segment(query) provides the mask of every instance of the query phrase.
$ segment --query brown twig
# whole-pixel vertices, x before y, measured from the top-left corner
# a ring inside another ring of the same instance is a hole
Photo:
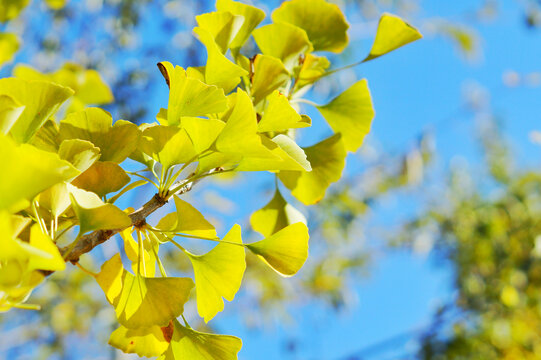
[[[81,255],[89,252],[97,246],[103,243],[119,232],[126,228],[120,228],[122,229],[103,230],[99,230],[83,236],[79,239],[73,248],[65,259],[66,262],[70,262],[74,264],[78,262]],[[190,191],[199,180],[197,179],[187,183],[173,194],[168,194],[166,197],[156,194],[146,203],[140,208],[129,215],[133,226],[144,222],[148,216],[167,203],[169,198],[175,195],[181,195]],[[71,244],[60,249],[61,256],[64,256],[71,246]],[[173,185],[171,188],[174,188],[187,180],[184,180]],[[48,275],[52,274],[52,271],[43,271],[44,275]],[[210,173],[208,174],[222,170],[220,169],[214,169],[208,172]]]

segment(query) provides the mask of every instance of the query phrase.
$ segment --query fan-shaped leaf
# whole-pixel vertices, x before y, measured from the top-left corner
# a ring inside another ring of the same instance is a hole
[[[71,182],[73,185],[81,189],[94,192],[101,197],[112,192],[116,192],[129,183],[130,178],[122,168],[116,163],[109,161],[106,162],[98,161]]]
[[[341,133],[346,149],[353,152],[357,151],[362,144],[371,127],[372,120],[375,114],[373,107],[370,93],[366,79],[362,79],[343,92],[326,105],[317,107],[326,120],[334,131]]]
[[[108,343],[112,346],[121,350],[126,353],[135,353],[140,356],[151,357],[159,356],[167,350],[169,343],[164,337],[162,330],[159,326],[146,327],[134,329],[127,328],[121,325],[110,336]]]
[[[79,221],[79,233],[83,234],[89,231],[99,230],[122,229],[131,225],[131,220],[128,215],[114,205],[104,203],[95,193],[87,191],[71,186],[69,188],[72,207]]]
[[[160,62],[158,65],[170,88],[167,115],[167,121],[169,125],[179,125],[182,116],[201,116],[213,113],[223,112],[226,108],[226,99],[223,90],[215,86],[208,85],[195,78],[188,76],[183,68],[179,66],[174,66],[168,62]]]
[[[286,68],[290,71],[295,67],[299,65],[299,55],[311,52],[313,48],[305,31],[297,26],[283,22],[278,23],[269,24],[254,30],[253,35],[256,43],[263,54],[272,56],[281,60]]]
[[[118,254],[103,264],[100,273],[96,275],[96,280],[105,293],[108,300],[114,306],[118,321],[126,328],[135,329],[157,325],[166,326],[170,320],[174,319],[183,313],[184,306],[194,285],[192,280],[188,278],[147,278],[140,275],[135,276],[123,269],[120,255]]]
[[[343,14],[337,5],[331,4],[324,0],[293,0],[285,2],[272,13],[272,19],[275,23],[280,21],[290,23],[299,27],[305,30],[312,44],[315,51],[329,51],[337,53],[341,52],[348,44],[347,30],[349,26],[347,23]]]
[[[234,225],[232,229],[226,235],[220,243],[209,252],[203,255],[194,255],[187,252],[193,267],[195,276],[198,314],[207,322],[211,320],[216,314],[224,309],[224,304],[222,297],[229,301],[233,300],[235,295],[239,289],[246,266],[245,257],[245,251],[242,245],[241,233],[241,229],[239,225]]]
[[[274,158],[275,156],[261,143],[261,139],[257,133],[257,123],[256,114],[249,96],[243,90],[238,89],[236,95],[236,103],[222,131],[216,139],[216,147],[218,151],[227,154],[234,154],[242,156],[247,156],[265,158]]]
[[[148,127],[143,131],[139,146],[140,150],[162,164],[166,171],[172,166],[188,162],[195,157],[196,153],[192,142],[186,131],[175,126],[169,126],[158,125]]]
[[[280,60],[274,57],[265,55],[257,55],[254,60],[253,69],[253,76],[251,80],[252,84],[251,94],[254,100],[254,104],[257,104],[275,90],[285,85],[289,79],[289,73]]]
[[[211,34],[222,53],[226,52],[230,44],[238,33],[242,26],[245,18],[241,15],[235,15],[228,11],[219,11],[217,12],[208,13],[196,16],[196,20],[199,26],[200,27],[206,30]]]
[[[311,171],[311,166],[302,148],[301,148],[288,136],[280,134],[271,140],[264,136],[261,136],[262,143],[275,155],[275,158],[268,158],[264,159],[251,157],[244,157],[236,168],[236,171],[276,171],[280,170],[303,171]]]
[[[112,127],[112,116],[107,112],[98,108],[88,108],[83,111],[75,112],[68,115],[66,119],[60,122],[59,133],[59,137],[61,141],[68,139],[78,139],[90,141],[91,143],[100,148],[101,154],[100,160],[120,163],[126,159],[136,148],[139,140],[139,132],[136,125],[128,121],[118,120]]]
[[[244,20],[241,27],[232,41],[229,46],[233,49],[238,49],[242,47],[252,32],[265,17],[265,13],[261,10],[255,7],[231,0],[216,0],[216,7],[218,11],[222,11],[229,12],[235,15],[239,15],[243,16]]]
[[[60,158],[70,162],[77,169],[82,172],[86,171],[93,163],[99,159],[100,155],[100,149],[96,147],[89,141],[77,139],[71,139],[67,140],[63,140],[58,149],[58,154]]]
[[[7,209],[13,211],[18,211],[25,207],[25,203],[31,200],[38,194],[55,184],[72,178],[78,175],[79,171],[72,166],[66,161],[60,159],[57,154],[52,153],[37,149],[33,146],[25,144],[17,146],[11,139],[4,135],[0,134],[0,157],[2,160],[0,167],[0,186],[0,209]]]
[[[407,23],[399,17],[385,12],[380,18],[375,39],[369,54],[364,61],[367,61],[376,58],[399,48],[407,44],[422,38],[422,36],[417,29]]]
[[[205,82],[208,84],[217,86],[224,89],[225,93],[229,93],[240,81],[240,77],[248,74],[248,72],[232,62],[223,55],[219,47],[215,42],[211,34],[206,30],[200,27],[194,28],[194,33],[198,35],[199,39],[207,49],[207,62],[205,68]]]
[[[237,360],[237,354],[242,347],[242,340],[233,336],[202,333],[183,326],[175,319],[173,336],[169,346],[165,353],[158,360],[183,360],[187,359],[194,360]]]
[[[47,120],[57,111],[61,104],[65,102],[74,93],[71,89],[55,84],[49,82],[35,81],[28,81],[12,78],[0,79],[0,95],[8,95],[26,108],[12,127],[10,132],[16,142],[23,143],[29,142],[33,136],[43,124]]]
[[[162,231],[188,234],[208,238],[216,238],[216,232],[214,226],[208,222],[198,210],[188,203],[182,200],[177,196],[175,194],[174,199],[177,212],[168,214],[160,220],[156,227]]]
[[[308,244],[309,236],[307,227],[302,221],[288,226],[261,241],[246,245],[250,250],[281,275],[286,276],[292,276],[302,267],[308,256]]]
[[[287,98],[278,91],[274,91],[267,99],[268,103],[267,107],[258,125],[258,132],[279,131],[285,131],[292,128],[303,128],[312,125],[299,115],[296,110],[291,107]]]
[[[271,201],[262,208],[253,213],[250,218],[250,222],[253,229],[261,234],[265,237],[268,237],[281,230],[289,225],[299,222],[306,223],[306,219],[302,213],[287,202],[283,197],[277,188],[274,196]]]
[[[304,149],[312,168],[312,172],[288,171],[281,171],[278,175],[280,179],[288,189],[292,190],[292,195],[306,205],[314,204],[322,199],[329,185],[339,179],[345,165],[346,152],[340,134],[336,134],[319,143]]]

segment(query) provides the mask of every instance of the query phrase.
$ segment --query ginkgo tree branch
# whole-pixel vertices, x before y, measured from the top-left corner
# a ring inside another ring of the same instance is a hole
[[[222,168],[211,170],[201,177],[198,177],[193,180],[186,179],[178,182],[172,185],[170,189],[179,189],[164,196],[156,194],[140,208],[129,214],[131,221],[131,226],[136,226],[143,223],[148,216],[167,203],[169,198],[175,195],[180,195],[189,192],[197,182],[198,182],[204,177],[222,171]],[[81,255],[89,252],[97,246],[103,243],[119,232],[126,228],[119,229],[105,230],[98,230],[83,236],[78,239],[75,245],[71,244],[60,249],[61,256],[65,256],[65,262],[77,263]],[[48,275],[53,272],[47,272]]]

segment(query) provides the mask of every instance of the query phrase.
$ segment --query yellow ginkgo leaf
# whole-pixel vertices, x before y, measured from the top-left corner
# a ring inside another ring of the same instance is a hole
[[[77,169],[82,172],[86,171],[93,163],[99,159],[100,155],[100,149],[96,147],[89,141],[77,139],[69,139],[61,142],[58,150],[58,154],[61,159],[68,161]]]
[[[146,238],[142,239],[143,243],[141,254],[139,245],[132,236],[133,228],[130,227],[120,232],[120,234],[124,242],[124,250],[128,258],[132,263],[132,269],[135,273],[139,270],[142,275],[146,277],[154,277],[156,270],[156,257],[155,253],[157,254],[159,250],[159,243],[150,241]]]
[[[241,339],[233,336],[212,334],[199,332],[187,327],[182,326],[176,319],[174,322],[174,332],[169,346],[166,351],[158,360],[237,360],[237,354],[242,347],[242,343]]]
[[[198,26],[206,30],[211,34],[222,53],[226,52],[229,46],[238,33],[242,26],[245,18],[241,15],[235,15],[228,11],[217,11],[196,16],[196,19]]]
[[[285,22],[277,22],[279,23],[270,24],[260,27],[253,32],[254,39],[263,54],[272,56],[281,60],[286,68],[291,72],[295,66],[300,65],[299,60],[299,55],[311,52],[313,48],[305,31],[299,27]]]
[[[4,78],[0,80],[0,95],[5,95],[9,96],[26,108],[11,128],[10,133],[15,141],[19,143],[25,143],[29,142],[38,130],[58,109],[74,92],[70,89],[50,82],[40,81],[29,81],[13,78]]]
[[[223,90],[213,85],[208,85],[197,79],[187,75],[185,70],[179,66],[174,66],[168,62],[160,62],[158,65],[169,86],[169,97],[167,113],[167,121],[169,125],[179,125],[182,116],[203,116],[212,113],[217,113],[225,110],[226,104],[226,99]]]
[[[232,229],[228,232],[221,242],[209,252],[203,255],[194,255],[187,252],[194,270],[196,287],[198,313],[207,322],[211,320],[216,314],[224,309],[224,304],[222,297],[229,301],[233,300],[235,295],[239,289],[246,266],[245,257],[245,250],[242,244],[241,233],[241,229],[239,225],[234,225]]]
[[[369,54],[364,61],[368,61],[383,55],[399,48],[407,44],[422,38],[422,36],[417,29],[412,26],[396,15],[385,13],[380,18],[375,39]]]
[[[342,134],[342,137],[347,151],[356,152],[362,144],[366,135],[369,133],[375,113],[373,107],[370,93],[366,79],[362,79],[351,86],[335,98],[329,103],[325,105],[317,107],[318,109],[334,131]]]
[[[280,274],[284,276],[293,276],[302,267],[308,256],[308,244],[309,236],[307,227],[302,221],[288,226],[261,241],[246,245],[251,251],[259,257],[272,268]]]
[[[252,32],[265,17],[265,13],[261,10],[253,6],[248,5],[241,2],[230,0],[216,0],[216,7],[218,11],[229,12],[233,14],[242,16],[244,20],[241,27],[232,41],[229,46],[231,47],[234,53],[237,53],[239,48],[242,47]]]
[[[314,145],[304,149],[304,150],[313,170],[309,172],[303,171],[282,171],[278,174],[279,178],[298,200],[307,205],[315,204],[323,198],[328,187],[339,179],[345,166],[345,159],[347,154],[340,134],[336,134]]]
[[[276,158],[269,149],[263,146],[261,138],[257,133],[257,123],[256,114],[251,101],[247,93],[238,88],[236,95],[236,103],[231,113],[227,119],[226,125],[216,139],[216,149],[220,152],[227,154],[232,154],[249,157],[270,158]]]
[[[288,71],[279,59],[271,56],[263,55],[257,55],[254,60],[253,67],[253,76],[251,80],[252,85],[251,94],[254,100],[254,104],[258,104],[262,100],[274,91],[284,86],[289,80],[290,76]]]
[[[85,110],[72,113],[60,122],[59,131],[59,137],[60,141],[68,139],[77,139],[89,141],[101,150],[100,160],[120,163],[126,159],[137,147],[140,134],[136,125],[127,121],[119,120],[112,124],[112,116],[107,112],[99,108],[86,108]]]
[[[176,212],[168,214],[161,219],[157,225],[156,228],[164,232],[182,233],[207,238],[216,238],[216,231],[213,225],[208,222],[200,212],[191,205],[175,195],[174,200],[176,208]]]
[[[65,263],[56,245],[48,235],[42,232],[38,224],[34,224],[30,231],[30,246],[31,246],[47,254],[43,256],[29,256],[28,269],[35,270],[33,269],[56,271],[65,270]]]
[[[337,53],[341,52],[348,44],[347,30],[349,26],[346,21],[344,15],[338,6],[330,3],[324,0],[294,0],[285,2],[271,14],[273,22],[286,22],[297,26],[305,30],[312,44],[315,51],[329,51]]]
[[[2,160],[0,167],[0,186],[0,209],[7,209],[14,212],[22,209],[38,194],[53,185],[72,178],[78,175],[79,171],[66,161],[60,159],[57,154],[37,149],[36,147],[27,144],[17,145],[7,136],[0,134],[0,157]]]
[[[292,128],[303,128],[312,125],[302,117],[297,112],[290,104],[286,96],[279,93],[279,91],[275,91],[267,97],[268,104],[262,117],[258,124],[258,132],[279,131],[285,131]]]
[[[25,105],[22,105],[13,98],[7,95],[0,95],[0,133],[7,135],[13,125],[19,118],[25,109]]]
[[[119,190],[129,183],[130,178],[122,168],[117,163],[109,161],[98,161],[72,181],[71,184],[81,189],[94,192],[101,197],[105,195]]]
[[[159,326],[144,327],[135,329],[130,329],[120,325],[110,336],[108,344],[127,353],[135,353],[140,356],[149,357],[161,356],[169,346],[169,342],[164,337],[162,330]]]
[[[302,222],[306,224],[306,219],[302,213],[287,202],[286,201],[281,194],[278,188],[277,188],[273,197],[270,202],[263,207],[252,214],[250,221],[252,228],[263,235],[264,237],[268,237],[279,231],[287,226],[298,222]]]
[[[207,49],[207,62],[205,68],[205,82],[210,85],[215,85],[223,89],[225,93],[228,93],[235,88],[240,81],[240,77],[248,74],[248,72],[241,67],[232,62],[223,55],[219,47],[212,36],[207,30],[197,26],[193,31],[197,35],[199,39]]]
[[[101,272],[96,275],[96,280],[106,295],[109,302],[114,306],[117,318],[120,324],[130,329],[155,326],[165,326],[173,319],[183,314],[184,306],[194,285],[193,281],[188,278],[149,278],[138,275],[133,275],[124,269],[119,253],[102,265]]]
[[[103,202],[95,193],[76,188],[75,186],[69,185],[71,203],[74,211],[79,221],[79,233],[83,234],[90,231],[98,230],[123,229],[131,225],[131,220],[127,214],[114,205]]]

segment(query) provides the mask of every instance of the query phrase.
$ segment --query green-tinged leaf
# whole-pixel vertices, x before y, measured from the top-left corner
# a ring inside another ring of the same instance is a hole
[[[42,232],[38,224],[34,224],[30,231],[30,245],[36,249],[38,249],[48,255],[44,256],[33,256],[29,258],[28,269],[34,269],[56,271],[65,270],[65,263],[56,245],[48,235]]]
[[[261,241],[246,245],[250,250],[281,275],[286,276],[292,276],[302,267],[308,256],[308,244],[309,236],[307,227],[302,221],[288,226]]]
[[[242,340],[234,336],[203,333],[183,326],[176,320],[174,320],[174,330],[172,338],[168,348],[164,354],[158,360],[237,360],[237,354],[242,347]]]
[[[195,157],[196,153],[192,142],[186,131],[175,126],[169,126],[157,125],[146,128],[143,132],[141,137],[139,146],[140,150],[162,164],[164,169],[168,170],[171,166],[188,162]]]
[[[69,194],[68,186],[66,182],[62,182],[54,185],[39,195],[39,202],[40,208],[46,209],[50,211],[53,218],[57,218],[59,216],[67,210],[71,203],[70,199]]]
[[[126,159],[136,148],[139,140],[139,131],[136,125],[130,122],[122,120],[117,121],[112,126],[112,116],[107,112],[98,108],[88,108],[83,111],[75,112],[68,115],[65,120],[60,121],[59,134],[60,141],[68,139],[77,139],[90,141],[91,143],[100,148],[101,154],[100,160],[120,163]]]
[[[161,62],[158,65],[170,88],[167,115],[167,121],[169,125],[179,125],[182,116],[201,116],[213,113],[218,113],[226,110],[226,99],[223,90],[213,85],[208,85],[197,79],[188,76],[183,68],[178,66],[174,67],[170,62]]]
[[[2,160],[0,167],[0,186],[0,209],[7,209],[13,211],[17,211],[23,208],[38,194],[55,184],[72,178],[78,175],[79,171],[72,166],[66,161],[60,159],[57,154],[47,152],[26,144],[17,146],[12,140],[4,135],[0,134],[0,157]]]
[[[292,195],[307,206],[318,202],[324,197],[326,190],[331,183],[339,180],[345,165],[345,159],[347,154],[340,134],[336,134],[319,143],[304,149],[312,168],[312,172],[288,171],[281,171],[278,175],[280,179],[288,189],[292,190]]]
[[[0,2],[0,22],[5,22],[14,18],[18,16],[21,11],[29,4],[30,0],[5,0]]]
[[[280,23],[269,24],[254,30],[253,35],[256,43],[263,54],[272,56],[281,60],[286,68],[290,71],[295,67],[299,65],[299,55],[311,52],[313,48],[305,31],[299,27],[285,22],[278,22]]]
[[[347,30],[349,26],[347,23],[343,14],[339,7],[324,0],[293,0],[285,2],[271,14],[273,22],[286,22],[297,26],[305,30],[312,44],[315,51],[329,51],[337,53],[341,52],[348,44]]]
[[[370,93],[366,79],[362,79],[354,84],[335,98],[329,103],[325,105],[317,107],[332,129],[337,133],[341,133],[346,149],[353,152],[357,151],[362,144],[365,136],[369,133],[375,113],[373,107]]]
[[[287,70],[279,59],[270,56],[262,55],[257,55],[254,61],[253,67],[254,69],[253,76],[251,80],[252,84],[251,95],[254,100],[254,104],[258,104],[262,100],[274,91],[285,85],[288,81],[290,76]]]
[[[222,120],[216,119],[206,119],[191,117],[187,117],[183,119],[182,127],[188,134],[193,144],[195,150],[197,154],[201,154],[205,150],[209,149],[225,126],[225,124]]]
[[[252,32],[265,17],[265,13],[261,10],[255,7],[239,2],[231,0],[216,0],[216,7],[218,11],[229,12],[235,15],[239,15],[243,16],[244,20],[240,29],[232,41],[229,46],[233,49],[238,49],[242,47]]]
[[[183,314],[184,306],[194,285],[192,280],[188,278],[147,278],[140,275],[135,276],[125,270],[122,266],[122,262],[119,253],[103,264],[100,273],[95,277],[98,283],[105,293],[108,300],[114,307],[119,323],[125,327],[131,329],[155,326],[166,326],[173,319]]]
[[[71,89],[55,84],[49,82],[33,81],[29,81],[13,78],[0,79],[0,95],[8,95],[26,108],[12,127],[10,132],[15,141],[22,143],[28,142],[43,124],[47,120],[57,111],[61,104],[65,102],[74,93]]]
[[[84,70],[83,79],[76,91],[76,97],[86,104],[105,104],[113,102],[114,98],[111,90],[97,71],[92,69]]]
[[[69,188],[72,207],[79,221],[79,233],[83,234],[90,231],[99,230],[123,229],[131,225],[131,220],[127,214],[112,204],[105,204],[95,193],[90,192],[71,186]]]
[[[221,152],[227,154],[234,154],[242,156],[258,157],[263,158],[273,158],[275,157],[266,147],[262,145],[260,136],[257,133],[257,123],[256,114],[249,96],[243,90],[238,89],[236,95],[236,103],[222,131],[216,139],[216,149]]]
[[[49,119],[44,123],[31,140],[30,143],[31,144],[39,149],[51,152],[57,153],[59,148],[60,143],[58,140],[58,127],[57,123],[53,120]]]
[[[169,343],[164,337],[162,330],[159,326],[155,326],[132,329],[127,328],[121,325],[110,336],[108,343],[112,346],[121,350],[125,353],[135,353],[140,356],[151,357],[159,356],[167,350]]]
[[[100,149],[96,147],[89,141],[77,139],[63,140],[58,150],[58,154],[61,159],[68,161],[77,169],[82,172],[86,171],[94,163],[100,158]]]
[[[258,132],[278,131],[276,132],[285,131],[292,128],[302,128],[312,125],[299,115],[296,110],[292,108],[286,96],[282,95],[279,91],[275,91],[267,98],[268,102],[267,107],[258,125]]]
[[[203,43],[207,50],[207,62],[205,68],[205,82],[211,85],[215,85],[223,89],[227,93],[234,89],[240,81],[240,77],[248,74],[248,72],[232,62],[222,54],[219,47],[215,42],[211,34],[206,30],[197,26],[193,31],[198,35],[200,41]]]
[[[49,73],[42,73],[31,67],[26,65],[18,65],[14,68],[13,73],[15,77],[27,80],[33,80],[50,81],[70,88],[75,92],[74,96],[77,101],[77,104],[72,103],[70,110],[74,111],[83,110],[84,105],[96,105],[109,103],[114,100],[113,94],[108,86],[96,70],[86,69],[77,64],[68,62],[56,71]]]
[[[101,197],[112,192],[116,192],[129,183],[130,178],[122,168],[117,164],[113,162],[107,161],[106,162],[98,161],[71,182],[73,185],[81,189],[94,192]]]
[[[230,12],[219,11],[204,14],[196,16],[196,19],[198,26],[208,31],[212,36],[222,53],[225,53],[242,26],[244,21],[244,17],[240,15],[235,15]]]
[[[11,224],[13,232],[13,236],[19,236],[20,233],[25,229],[27,225],[29,225],[32,221],[31,219],[20,215],[11,215]]]
[[[18,38],[15,34],[7,33],[0,33],[0,68],[6,63],[12,60],[15,54],[18,50],[20,45]]]
[[[380,18],[375,39],[369,54],[364,61],[371,60],[397,49],[407,44],[422,38],[422,36],[417,29],[407,23],[399,17],[385,12]]]
[[[281,230],[289,225],[299,222],[306,223],[306,219],[302,213],[287,202],[283,197],[277,188],[274,196],[271,201],[262,208],[252,214],[250,221],[252,228],[263,235],[264,237],[268,237]]]
[[[298,76],[298,80],[296,86],[299,89],[305,86],[313,83],[323,76],[330,65],[329,61],[326,57],[322,56],[318,56],[311,54],[306,54],[304,61]]]
[[[242,245],[241,233],[241,229],[239,225],[234,225],[232,229],[228,232],[221,242],[209,252],[203,255],[194,255],[187,252],[194,270],[196,288],[198,313],[207,322],[211,320],[216,314],[224,309],[224,303],[222,297],[229,301],[232,301],[240,287],[243,275],[246,268],[245,255],[245,251]]]
[[[182,200],[178,196],[174,195],[174,200],[176,208],[176,212],[168,214],[160,220],[156,227],[162,231],[188,234],[196,236],[200,236],[206,238],[216,238],[216,232],[214,226],[208,222],[200,212],[188,203]]]
[[[311,171],[311,166],[302,148],[301,148],[288,136],[280,134],[271,140],[264,136],[261,136],[262,143],[271,151],[275,158],[268,158],[264,159],[248,157],[244,157],[236,168],[235,171],[276,171],[280,170],[303,171]]]
[[[23,112],[26,106],[20,104],[16,100],[11,97],[7,95],[0,95],[0,133],[7,134],[16,121],[17,121]]]

